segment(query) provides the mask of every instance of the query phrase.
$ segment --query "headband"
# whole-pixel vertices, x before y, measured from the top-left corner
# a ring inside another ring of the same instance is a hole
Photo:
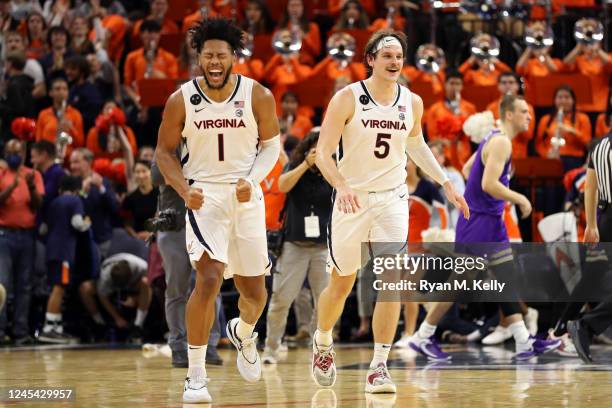
[[[374,53],[378,52],[379,51],[384,47],[389,47],[395,45],[396,45],[403,49],[402,45],[398,39],[396,37],[392,36],[388,36],[384,37],[379,41],[374,49]]]

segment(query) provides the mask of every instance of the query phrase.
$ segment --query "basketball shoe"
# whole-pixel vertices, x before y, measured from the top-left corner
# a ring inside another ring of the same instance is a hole
[[[226,330],[231,343],[235,346],[238,352],[237,361],[237,366],[240,373],[245,380],[249,382],[257,382],[261,377],[261,362],[256,345],[257,333],[253,333],[251,337],[247,339],[241,339],[237,336],[236,327],[239,321],[239,318],[234,318],[227,323]]]
[[[313,380],[320,386],[333,386],[336,380],[336,368],[334,359],[335,355],[333,348],[333,344],[327,347],[318,346],[316,343],[316,337],[313,335],[313,354],[311,372]]]
[[[529,338],[525,343],[516,342],[516,353],[515,358],[518,360],[527,360],[538,355],[557,349],[562,343],[560,339],[550,339],[546,340],[538,339],[530,335]]]
[[[428,359],[436,361],[445,361],[451,359],[451,355],[442,351],[434,336],[427,338],[421,338],[417,332],[410,337],[409,344],[412,349],[428,358]]]
[[[188,403],[207,403],[212,402],[212,398],[209,393],[207,387],[209,380],[210,379],[198,376],[191,378],[187,377],[185,381],[183,397],[183,402]]]
[[[389,374],[387,369],[386,364],[381,362],[378,366],[374,368],[370,367],[367,374],[366,378],[365,393],[396,393],[396,387],[391,378]]]

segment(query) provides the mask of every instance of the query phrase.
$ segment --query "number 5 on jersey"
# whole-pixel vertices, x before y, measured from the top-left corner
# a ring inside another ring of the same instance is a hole
[[[374,153],[375,157],[382,159],[386,158],[388,155],[390,150],[390,146],[388,140],[392,139],[391,138],[391,134],[382,133],[378,133],[377,135]]]

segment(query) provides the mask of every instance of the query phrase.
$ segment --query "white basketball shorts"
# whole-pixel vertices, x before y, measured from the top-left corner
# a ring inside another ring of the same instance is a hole
[[[209,254],[210,258],[226,264],[224,276],[227,280],[234,275],[245,276],[259,276],[270,272],[271,263],[268,256],[263,193],[259,184],[252,190],[251,201],[242,203],[238,202],[236,196],[236,184],[195,182],[191,187],[202,188],[204,196],[204,205],[198,210],[187,209],[186,220],[186,244],[190,260],[195,269],[195,262],[199,261],[205,252]]]
[[[382,255],[393,255],[405,251],[408,234],[409,208],[407,184],[403,184],[392,190],[373,193],[354,191],[361,207],[357,213],[347,214],[339,211],[334,191],[332,198],[333,202],[332,214],[328,226],[328,253],[327,270],[329,274],[334,268],[340,276],[346,276],[356,273],[361,266],[362,260],[361,253],[362,243],[370,243],[370,249],[373,256]]]

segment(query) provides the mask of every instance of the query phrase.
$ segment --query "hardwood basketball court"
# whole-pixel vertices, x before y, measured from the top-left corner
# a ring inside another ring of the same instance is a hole
[[[264,366],[263,380],[251,385],[242,380],[235,365],[236,352],[232,350],[219,350],[225,361],[224,367],[208,367],[210,382],[209,389],[214,401],[212,405],[184,405],[181,400],[183,381],[187,370],[171,368],[169,358],[156,351],[147,353],[137,349],[80,346],[70,349],[47,346],[27,349],[0,349],[0,387],[34,388],[39,387],[67,387],[75,389],[76,398],[72,401],[37,403],[0,401],[0,406],[121,407],[170,407],[193,406],[232,407],[467,407],[496,406],[519,407],[608,407],[612,406],[612,349],[595,346],[593,355],[597,364],[585,365],[578,359],[561,358],[553,354],[540,357],[528,363],[516,364],[512,362],[512,349],[497,347],[458,347],[453,349],[453,362],[449,364],[428,364],[426,360],[409,352],[392,351],[389,362],[391,376],[399,387],[397,395],[370,396],[364,393],[365,372],[371,356],[371,349],[366,347],[346,347],[337,349],[338,380],[333,388],[323,390],[315,386],[309,374],[310,353],[308,349],[291,350],[282,356],[278,366]]]

